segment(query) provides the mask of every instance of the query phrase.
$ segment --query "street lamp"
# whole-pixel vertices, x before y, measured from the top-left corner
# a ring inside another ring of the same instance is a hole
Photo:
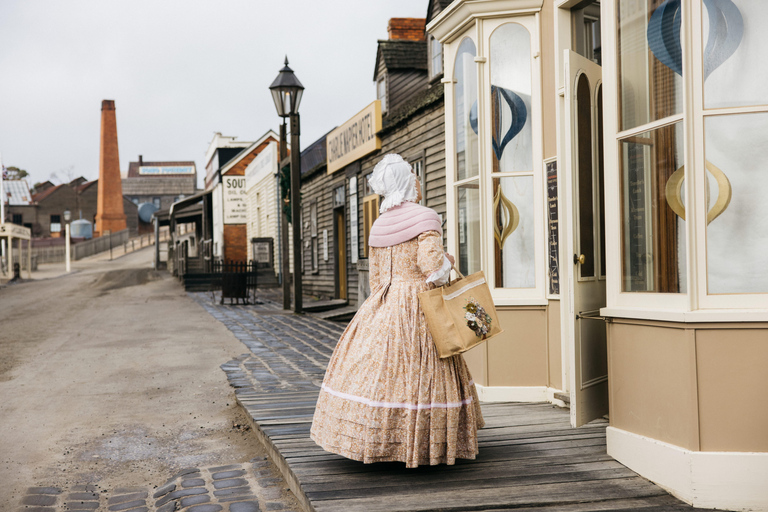
[[[285,65],[280,71],[277,77],[269,87],[278,114],[284,121],[287,116],[290,120],[291,144],[291,169],[290,190],[291,212],[293,229],[294,283],[294,312],[302,313],[301,244],[300,203],[300,145],[299,141],[300,131],[300,120],[298,110],[302,97],[304,88],[288,64],[288,60],[286,55]],[[285,138],[284,124],[281,130],[281,138]],[[283,276],[286,283],[287,264]],[[281,140],[281,154],[283,145],[284,140]],[[286,295],[286,288],[284,283],[284,296]],[[286,302],[284,297],[284,307]]]
[[[63,213],[65,224],[65,252],[66,272],[69,273],[71,268],[70,255],[70,227],[71,213],[69,210],[65,210]]]

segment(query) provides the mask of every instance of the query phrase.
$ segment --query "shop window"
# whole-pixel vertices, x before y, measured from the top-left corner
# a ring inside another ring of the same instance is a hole
[[[533,167],[533,140],[531,114],[531,99],[532,91],[530,34],[526,28],[516,23],[501,24],[490,36],[490,71],[491,137],[488,143],[491,147],[493,213],[495,286],[499,288],[532,288],[536,287],[535,276],[534,190]]]
[[[455,82],[454,91],[454,105],[456,130],[455,134],[456,140],[456,180],[458,181],[477,176],[479,171],[478,146],[477,68],[474,59],[476,55],[475,43],[469,38],[465,38],[459,47],[455,62],[454,75]]]
[[[364,247],[363,249],[364,255],[367,259],[369,252],[369,247],[368,242],[371,228],[374,222],[378,218],[379,212],[379,202],[380,196],[376,194],[365,195],[363,199],[363,227]]]
[[[52,215],[54,214],[50,215],[50,232],[53,233],[57,233],[61,232],[61,219],[60,215]]]
[[[768,247],[768,202],[764,199],[768,188],[768,175],[765,171],[765,163],[768,152],[768,112],[737,115],[728,115],[707,117],[705,122],[706,204],[707,289],[709,294],[753,293],[768,293],[768,273],[764,269]]]
[[[457,187],[458,249],[459,269],[465,276],[481,270],[480,210],[479,187],[477,183],[468,183]]]
[[[768,2],[747,0],[732,0],[732,7],[714,2],[702,2],[702,30],[705,43],[704,54],[704,105],[706,109],[745,106],[768,105],[768,89],[764,86],[768,80],[768,68],[765,64],[764,52],[768,45],[768,32],[763,28],[768,20]]]
[[[385,113],[387,109],[386,86],[386,77],[382,77],[377,81],[376,88],[377,94],[377,98],[381,103],[381,111]]]
[[[431,77],[435,77],[443,73],[443,61],[442,44],[434,37],[430,36],[430,49]]]
[[[656,1],[640,2],[633,0],[618,0],[618,61],[619,131],[627,130],[682,113],[683,106],[682,83],[682,53],[680,49],[679,26],[669,19],[671,4]],[[678,11],[676,15],[678,20],[682,14]]]
[[[685,175],[683,151],[684,143],[682,122],[620,139],[622,246],[622,292],[686,292],[686,250],[684,216],[685,201],[681,185]]]

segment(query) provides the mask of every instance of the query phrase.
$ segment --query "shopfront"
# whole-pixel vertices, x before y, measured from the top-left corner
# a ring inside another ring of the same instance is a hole
[[[751,392],[768,386],[768,274],[766,264],[768,176],[761,165],[768,129],[768,103],[764,85],[768,67],[758,53],[767,44],[768,6],[744,0],[617,0],[598,2],[571,0],[458,0],[426,27],[444,46],[445,68],[448,249],[456,255],[462,272],[485,271],[506,332],[466,356],[485,400],[569,400],[573,427],[608,414],[608,453],[624,464],[697,506],[746,509],[768,505],[768,407],[755,402]]]

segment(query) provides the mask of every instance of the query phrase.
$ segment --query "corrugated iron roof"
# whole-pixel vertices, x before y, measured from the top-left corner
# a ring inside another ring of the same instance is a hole
[[[22,179],[20,180],[8,180],[3,182],[3,191],[5,196],[3,199],[4,204],[12,206],[19,206],[31,204],[32,200],[31,194],[26,180]]]

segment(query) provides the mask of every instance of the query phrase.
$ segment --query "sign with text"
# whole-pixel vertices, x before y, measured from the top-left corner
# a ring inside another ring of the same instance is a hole
[[[546,163],[547,193],[547,205],[549,234],[548,239],[549,294],[554,295],[559,295],[560,291],[559,256],[559,234],[558,201],[557,162],[558,161],[554,160]]]
[[[223,198],[224,224],[245,224],[247,221],[247,202],[246,179],[244,176],[223,176]]]
[[[256,157],[248,166],[245,171],[246,179],[246,190],[250,190],[254,186],[260,182],[263,178],[271,173],[272,175],[277,174],[278,144],[272,140]]]
[[[376,100],[342,125],[329,133],[326,139],[327,151],[327,167],[329,175],[347,165],[372,152],[381,148],[380,138],[376,135],[381,129],[382,123],[380,100]]]
[[[195,174],[195,170],[194,166],[140,166],[139,170],[139,174],[144,175],[167,175],[184,174],[191,175]]]

